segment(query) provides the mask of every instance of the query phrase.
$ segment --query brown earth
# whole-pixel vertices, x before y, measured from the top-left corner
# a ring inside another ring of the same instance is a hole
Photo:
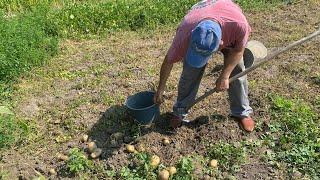
[[[34,133],[18,146],[6,151],[1,155],[0,170],[9,172],[8,179],[29,179],[40,174],[50,177],[48,172],[50,168],[56,168],[59,176],[51,176],[51,179],[61,179],[78,178],[63,172],[64,163],[57,160],[57,153],[67,153],[73,146],[85,149],[85,145],[78,140],[84,132],[103,149],[103,155],[95,162],[105,168],[118,170],[128,164],[128,154],[124,151],[126,143],[139,144],[145,144],[148,153],[157,154],[165,165],[174,165],[181,157],[192,154],[206,155],[205,144],[222,141],[232,143],[244,140],[255,141],[264,131],[263,126],[271,120],[268,111],[269,106],[267,95],[271,93],[275,93],[289,97],[301,97],[307,102],[314,103],[314,96],[320,93],[319,82],[315,81],[315,77],[319,77],[320,69],[320,38],[296,48],[289,52],[278,57],[272,62],[258,69],[249,75],[251,104],[255,111],[254,117],[257,122],[257,129],[249,135],[240,130],[236,122],[228,116],[228,101],[226,93],[214,94],[194,107],[189,118],[195,121],[174,131],[168,127],[166,112],[170,112],[177,92],[177,84],[181,70],[181,64],[176,66],[169,81],[166,94],[167,100],[161,108],[162,115],[160,119],[150,126],[145,127],[136,125],[127,113],[123,104],[126,97],[140,91],[152,89],[157,81],[160,65],[174,34],[174,28],[164,28],[155,32],[124,32],[112,34],[106,37],[79,41],[67,40],[61,44],[61,55],[43,67],[34,69],[31,73],[22,78],[16,86],[17,113],[19,117],[27,120],[32,124]],[[264,43],[270,51],[288,44],[305,36],[319,28],[320,22],[319,1],[302,1],[295,4],[288,5],[265,12],[250,12],[246,14],[253,29],[251,39],[257,39]],[[260,156],[267,150],[263,146],[258,148],[256,153],[249,154],[246,163],[241,166],[241,170],[236,175],[238,179],[286,179],[284,172],[262,161]],[[200,94],[213,87],[213,83],[218,74],[222,61],[221,55],[217,55],[214,61],[210,62],[200,88]],[[112,134],[120,132],[124,135],[117,139],[117,143],[111,143]],[[96,174],[84,175],[89,177],[106,178],[104,173],[96,172]],[[165,147],[160,141],[166,136],[173,142]]]

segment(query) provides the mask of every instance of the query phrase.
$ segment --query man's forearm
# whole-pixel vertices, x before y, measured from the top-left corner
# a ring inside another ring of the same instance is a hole
[[[160,79],[159,81],[158,92],[160,92],[164,91],[166,84],[167,80],[170,75],[173,65],[172,63],[168,62],[167,58],[166,56],[162,64],[160,72]]]
[[[229,53],[225,55],[224,60],[224,67],[222,71],[220,76],[225,79],[229,79],[231,74],[233,70],[237,65],[240,61],[243,55],[243,51],[241,50],[242,51],[229,52]]]

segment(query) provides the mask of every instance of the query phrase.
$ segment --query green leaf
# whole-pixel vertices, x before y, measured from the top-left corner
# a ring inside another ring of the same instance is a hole
[[[13,115],[15,114],[10,110],[10,109],[5,106],[0,106],[0,116],[2,114]]]

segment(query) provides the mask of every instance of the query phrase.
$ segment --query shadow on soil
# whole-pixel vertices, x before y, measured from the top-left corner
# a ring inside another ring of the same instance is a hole
[[[122,147],[126,144],[136,144],[139,138],[152,132],[157,132],[161,134],[168,135],[174,135],[176,131],[169,127],[169,120],[172,114],[168,113],[164,113],[159,116],[152,124],[145,126],[140,125],[129,115],[125,106],[116,105],[111,107],[101,114],[101,117],[88,133],[91,140],[96,142],[97,146],[102,148],[104,152],[100,158],[103,159],[107,159],[118,153],[121,147]],[[227,117],[217,114],[209,116],[202,116],[198,117],[189,123],[184,123],[183,126],[192,129],[196,129],[203,125],[208,124],[209,120],[221,121],[225,121]]]

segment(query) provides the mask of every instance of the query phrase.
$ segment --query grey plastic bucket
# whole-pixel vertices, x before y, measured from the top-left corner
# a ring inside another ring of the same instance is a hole
[[[153,99],[155,93],[150,91],[143,91],[145,92],[140,92],[134,95],[128,97],[125,104],[128,109],[130,114],[141,124],[145,125],[150,123],[160,115],[160,112],[159,105],[154,104]]]

